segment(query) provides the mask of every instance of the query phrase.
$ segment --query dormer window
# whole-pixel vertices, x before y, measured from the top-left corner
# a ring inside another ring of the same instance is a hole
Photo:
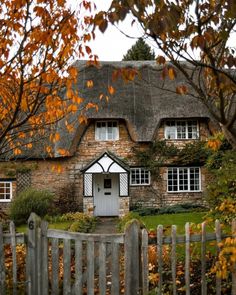
[[[186,121],[182,120],[172,120],[170,121],[166,121],[165,126],[165,138],[168,139],[198,139],[199,137],[199,133],[198,122],[195,120],[190,120]]]
[[[95,139],[99,141],[107,141],[118,140],[119,138],[119,133],[118,122],[116,121],[98,121],[97,123],[96,121],[95,132]]]

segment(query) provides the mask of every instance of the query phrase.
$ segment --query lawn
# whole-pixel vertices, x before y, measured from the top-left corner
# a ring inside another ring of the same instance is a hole
[[[66,221],[64,222],[59,222],[51,223],[49,224],[49,228],[54,229],[67,230],[72,222],[73,221]],[[17,232],[24,233],[28,232],[27,231],[27,225],[19,225],[21,226],[17,226]]]
[[[187,213],[167,214],[156,215],[146,216],[142,216],[141,218],[148,230],[153,229],[154,229],[160,224],[161,224],[166,228],[170,228],[171,225],[176,225],[177,227],[177,232],[180,234],[184,233],[184,227],[186,222],[188,222],[196,224],[202,223],[206,214],[206,212],[191,212]],[[57,222],[51,223],[49,224],[49,228],[64,230],[67,230],[72,222],[70,221],[65,221],[63,222]],[[24,232],[24,234],[27,230],[27,225],[20,225],[22,226],[17,226],[17,231],[20,232]]]
[[[150,229],[154,229],[160,224],[164,226],[164,228],[168,228],[172,225],[176,225],[177,227],[177,232],[180,233],[184,233],[184,227],[186,222],[188,222],[196,224],[202,223],[204,220],[205,215],[206,216],[207,212],[189,212],[187,213],[167,214],[156,215],[150,216],[144,216],[141,218],[144,223],[149,231]]]

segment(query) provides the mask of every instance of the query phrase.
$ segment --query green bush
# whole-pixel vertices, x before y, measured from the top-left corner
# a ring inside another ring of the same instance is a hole
[[[45,190],[38,190],[31,188],[28,189],[23,191],[15,198],[13,200],[10,206],[9,215],[10,215],[10,219],[14,221],[17,225],[21,224],[26,223],[32,211],[41,217],[45,216],[50,210],[50,206],[53,200],[54,195],[50,192]]]
[[[76,212],[74,213],[68,213],[61,216],[61,221],[74,221],[71,225],[68,230],[74,232],[84,232],[86,233],[91,232],[94,230],[96,223],[97,218],[80,212]]]
[[[219,219],[223,221],[229,221],[236,218],[236,209],[234,209],[234,206],[236,198],[236,150],[231,150],[220,154],[220,157],[218,157],[217,165],[216,169],[215,166],[210,170],[213,175],[211,182],[207,188],[207,200],[210,206],[211,210],[211,217]],[[219,155],[219,152],[216,154]]]
[[[134,212],[129,212],[129,213],[124,216],[125,217],[119,218],[119,221],[117,225],[117,228],[119,232],[124,232],[125,228],[127,223],[131,222],[133,220],[138,220],[140,224],[141,228],[144,228],[145,226],[141,219],[141,217],[138,213]]]
[[[183,213],[195,211],[204,211],[208,210],[207,208],[201,205],[190,203],[184,203],[182,204],[178,204],[169,206],[165,206],[160,208],[138,207],[134,209],[133,208],[133,212],[137,213],[141,216],[155,215],[162,214],[168,214]]]
[[[208,210],[207,208],[201,205],[192,203],[181,203],[183,204],[178,204],[164,207],[160,208],[158,214],[169,214],[182,213],[193,212],[200,211],[204,211]]]
[[[0,210],[0,223],[2,223],[3,230],[7,230],[9,227],[9,217],[6,213],[1,207]]]

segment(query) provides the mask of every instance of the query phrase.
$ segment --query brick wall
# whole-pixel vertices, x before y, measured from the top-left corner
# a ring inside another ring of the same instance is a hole
[[[74,156],[65,159],[51,160],[41,160],[35,161],[37,168],[31,171],[31,186],[38,189],[48,189],[57,194],[60,189],[72,183],[75,184],[76,190],[76,200],[80,206],[81,211],[83,208],[83,176],[80,170],[103,153],[108,150],[125,161],[128,165],[133,166],[138,165],[135,158],[133,149],[144,149],[148,145],[144,143],[138,144],[133,141],[129,135],[126,125],[124,121],[119,121],[119,140],[115,141],[107,141],[99,142],[95,140],[95,124],[91,123],[88,127],[87,130],[81,139]],[[161,173],[162,175],[162,180],[158,182],[152,179],[152,186],[130,186],[130,205],[132,206],[138,202],[147,207],[153,206],[157,207],[164,204],[172,204],[178,202],[201,202],[203,193],[185,194],[170,194],[166,193],[166,177],[165,179],[166,168],[163,168]],[[202,138],[204,138],[208,135],[207,126],[204,122],[200,122],[200,130],[203,135]],[[164,132],[163,125],[161,124],[157,137],[162,139]],[[205,187],[205,179],[204,177],[205,171],[202,171],[202,183],[204,189]],[[52,168],[57,167],[60,165],[62,171],[59,173]],[[0,162],[0,170],[2,165],[7,165]],[[27,164],[32,163],[27,160]],[[15,195],[15,188],[14,190],[14,197]]]

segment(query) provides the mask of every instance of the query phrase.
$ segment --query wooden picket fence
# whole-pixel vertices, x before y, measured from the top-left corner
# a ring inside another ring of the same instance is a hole
[[[164,279],[163,274],[163,250],[166,244],[171,246],[171,271],[173,295],[178,293],[176,282],[177,253],[176,248],[178,244],[183,244],[185,248],[185,295],[190,295],[190,263],[191,259],[190,244],[197,242],[201,244],[201,295],[207,295],[206,266],[206,246],[208,241],[216,241],[217,245],[227,236],[221,232],[220,222],[216,221],[214,233],[206,233],[206,223],[202,224],[201,234],[191,234],[189,222],[185,227],[185,235],[177,236],[175,224],[171,227],[171,235],[166,237],[163,233],[163,226],[157,226],[157,238],[150,240],[146,229],[141,230],[138,221],[130,223],[123,234],[92,234],[74,233],[66,231],[48,229],[48,224],[32,213],[28,221],[28,234],[16,233],[14,223],[10,222],[10,233],[4,233],[0,224],[0,295],[11,294],[47,295],[52,294],[86,294],[91,295],[98,294],[105,295],[109,294],[114,295],[123,294],[127,295],[148,294],[149,290],[149,264],[148,249],[151,243],[155,245],[157,251],[158,283],[156,294],[163,294]],[[17,245],[24,245],[26,249],[25,266],[25,274],[24,279],[19,280],[19,266],[18,262]],[[236,267],[232,274],[232,282],[231,295],[236,295]],[[7,263],[5,255],[7,246],[11,248],[11,266]],[[221,294],[221,279],[216,277],[216,295]],[[234,235],[236,228],[236,222],[232,222],[232,229]],[[12,278],[9,284],[9,277]]]

